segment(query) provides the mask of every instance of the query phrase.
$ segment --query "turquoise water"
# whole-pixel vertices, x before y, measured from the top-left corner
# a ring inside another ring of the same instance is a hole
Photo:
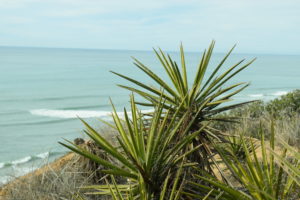
[[[83,127],[77,116],[84,118],[95,126],[99,126],[97,118],[107,119],[110,109],[109,98],[110,96],[119,111],[128,104],[129,92],[116,86],[117,83],[127,83],[108,71],[112,70],[148,82],[144,75],[134,67],[130,56],[134,56],[160,74],[165,78],[161,67],[152,52],[140,51],[97,50],[69,49],[31,48],[0,47],[0,134],[1,138],[0,157],[0,183],[13,173],[18,175],[23,173],[35,164],[45,158],[52,159],[63,154],[66,150],[58,145],[57,141],[62,141],[62,138],[72,139],[82,136],[81,131]],[[300,87],[300,56],[233,54],[225,66],[227,67],[243,58],[251,59],[257,57],[256,62],[235,78],[232,82],[246,81],[252,83],[242,94],[236,97],[237,101],[256,99],[270,100]],[[189,77],[195,72],[201,53],[186,53]],[[224,55],[216,53],[211,61],[211,67],[216,65]],[[178,53],[174,52],[170,54],[175,58],[179,58]]]

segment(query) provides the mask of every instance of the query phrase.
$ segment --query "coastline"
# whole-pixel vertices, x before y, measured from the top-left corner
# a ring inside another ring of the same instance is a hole
[[[31,181],[36,179],[41,176],[43,176],[49,172],[53,172],[59,174],[64,172],[65,174],[64,169],[66,166],[71,164],[71,166],[80,165],[84,163],[81,156],[77,156],[77,154],[73,152],[69,152],[53,161],[29,173],[19,177],[1,186],[0,187],[0,199],[3,200],[10,199],[9,196],[10,194],[11,196],[11,192],[14,187],[19,187],[25,184],[31,183]],[[257,159],[261,160],[263,159],[262,154],[262,150],[260,146],[256,148],[256,152],[258,155]],[[277,146],[276,145],[275,150],[276,154],[281,154],[283,149],[281,147]],[[238,185],[239,183],[233,180],[229,173],[228,172],[224,174],[235,184]],[[220,174],[218,174],[218,170],[214,167],[214,171],[217,175],[217,176],[220,180],[222,179]],[[252,139],[253,143],[255,144],[259,144],[260,140],[253,138]],[[89,147],[90,142],[84,142],[83,147]],[[224,170],[226,169],[226,165],[221,165],[218,167],[221,167],[223,171]],[[94,170],[93,170],[89,172],[91,176],[96,171]],[[215,159],[220,161],[220,157],[216,156]],[[41,184],[42,188],[47,186],[44,186]],[[269,147],[269,144],[266,145]],[[268,152],[268,156],[270,156],[269,154]],[[46,196],[45,199],[47,199]]]
[[[52,162],[34,170],[34,171],[24,175],[16,178],[17,179],[12,180],[5,184],[0,186],[0,196],[1,198],[5,198],[6,195],[10,188],[11,188],[18,184],[23,184],[23,182],[33,177],[39,176],[49,171],[57,171],[61,169],[69,163],[74,159],[75,155],[74,153],[70,152],[58,158]]]

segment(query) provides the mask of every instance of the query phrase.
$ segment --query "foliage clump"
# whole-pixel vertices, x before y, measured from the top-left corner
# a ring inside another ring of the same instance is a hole
[[[284,114],[288,116],[292,116],[293,113],[297,113],[300,114],[300,91],[299,89],[288,93],[288,94],[282,96],[273,100],[266,104],[266,110],[271,113],[279,113]]]
[[[300,90],[296,90],[290,92],[287,94],[273,100],[267,102],[259,101],[254,102],[239,108],[234,109],[226,113],[222,113],[222,117],[235,118],[239,118],[236,123],[226,123],[220,122],[214,123],[214,127],[225,132],[229,133],[233,135],[242,132],[249,136],[251,136],[259,139],[260,135],[257,130],[261,128],[264,130],[266,138],[270,138],[271,132],[270,134],[269,124],[273,121],[276,125],[276,135],[280,135],[282,137],[292,145],[295,146],[300,146]]]
[[[249,113],[249,117],[254,118],[259,118],[260,116],[268,114],[273,116],[275,118],[280,119],[288,117],[292,117],[296,114],[300,114],[300,91],[299,89],[290,92],[286,94],[267,102],[261,101],[257,101],[239,108],[234,109],[229,112],[228,113],[228,117],[229,115],[234,116],[243,116],[247,113]]]

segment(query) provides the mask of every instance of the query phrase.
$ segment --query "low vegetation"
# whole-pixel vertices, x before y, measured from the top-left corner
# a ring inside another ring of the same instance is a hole
[[[300,90],[295,90],[287,94],[268,102],[258,101],[222,114],[222,117],[239,117],[238,123],[225,123],[219,122],[214,124],[215,128],[224,132],[235,135],[239,133],[244,133],[249,136],[254,137],[259,139],[260,135],[257,130],[258,130],[262,127],[265,133],[265,137],[268,139],[271,134],[268,128],[271,122],[275,123],[276,129],[276,135],[280,136],[292,146],[300,146],[300,111],[299,107],[300,99]]]

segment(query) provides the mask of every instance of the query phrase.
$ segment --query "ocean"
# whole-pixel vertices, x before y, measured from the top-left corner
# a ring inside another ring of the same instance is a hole
[[[12,47],[0,47],[0,134],[1,138],[0,153],[0,184],[5,182],[12,178],[33,170],[35,168],[64,154],[68,151],[59,145],[57,141],[63,141],[63,138],[72,140],[77,137],[83,137],[82,131],[83,126],[77,117],[83,118],[96,127],[100,127],[99,118],[108,120],[111,109],[109,98],[111,98],[118,111],[122,111],[123,107],[128,106],[130,92],[115,85],[129,83],[109,72],[111,70],[150,83],[149,79],[133,65],[131,56],[134,56],[164,78],[166,77],[153,52],[149,51],[105,50],[73,49],[38,48]],[[231,81],[231,83],[241,82],[250,82],[250,86],[240,94],[235,97],[236,101],[260,99],[267,101],[285,94],[290,91],[300,88],[300,55],[266,55],[244,54],[233,54],[224,65],[224,70],[243,58],[249,60],[256,57],[256,61]],[[188,76],[192,79],[201,57],[201,52],[187,52],[186,57],[188,69]],[[214,53],[209,70],[213,69],[225,54]],[[175,60],[179,59],[179,52],[169,52]]]

